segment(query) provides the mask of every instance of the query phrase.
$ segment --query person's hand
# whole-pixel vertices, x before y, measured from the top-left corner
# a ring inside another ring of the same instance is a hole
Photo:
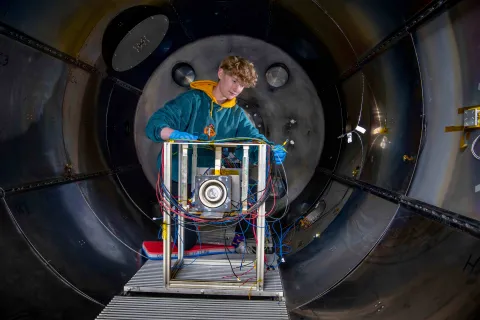
[[[276,164],[282,164],[285,159],[286,155],[286,151],[284,147],[281,145],[276,145],[273,147],[274,159]]]
[[[183,132],[176,130],[175,130],[171,133],[170,138],[170,139],[175,140],[198,140],[198,136],[193,135],[189,133]]]

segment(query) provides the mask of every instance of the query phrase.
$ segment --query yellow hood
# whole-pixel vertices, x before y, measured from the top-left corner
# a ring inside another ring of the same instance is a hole
[[[223,108],[231,108],[235,106],[236,104],[236,98],[229,100],[225,101],[223,104],[219,104],[213,94],[213,90],[214,88],[217,84],[217,82],[208,80],[203,80],[199,81],[195,81],[190,84],[191,89],[197,89],[202,91],[206,93],[212,100],[214,102],[219,105]]]

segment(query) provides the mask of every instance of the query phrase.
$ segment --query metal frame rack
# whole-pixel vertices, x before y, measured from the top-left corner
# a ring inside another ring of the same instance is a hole
[[[258,147],[258,164],[257,199],[261,199],[266,189],[266,167],[267,145],[251,143],[221,143],[197,142],[193,143],[183,142],[164,142],[163,158],[164,196],[171,191],[171,171],[172,145],[178,145],[179,173],[178,187],[179,203],[184,209],[188,211],[188,163],[189,159],[188,150],[189,146],[193,148],[192,159],[192,186],[194,185],[197,166],[198,145],[207,145],[215,149],[215,166],[214,171],[215,175],[221,175],[221,164],[222,148],[229,147],[239,147],[243,148],[241,175],[241,214],[246,214],[248,210],[249,154],[250,147]],[[185,234],[184,217],[179,216],[179,229],[177,242],[178,250],[178,258],[172,268],[171,235],[170,227],[172,220],[170,213],[171,203],[163,212],[163,250],[164,254],[163,263],[163,282],[165,289],[173,289],[184,288],[232,290],[238,293],[243,290],[251,292],[253,287],[245,287],[237,279],[230,281],[223,281],[192,279],[179,279],[177,276],[186,261],[184,253],[184,244],[182,240]],[[265,203],[261,203],[257,210],[256,225],[257,245],[255,265],[256,271],[256,278],[255,285],[256,291],[264,291],[265,259],[265,253],[263,249],[265,245]],[[217,259],[200,259],[191,261],[189,265],[229,266],[230,261]]]

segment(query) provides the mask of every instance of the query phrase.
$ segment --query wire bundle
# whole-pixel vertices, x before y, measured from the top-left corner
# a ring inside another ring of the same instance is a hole
[[[227,229],[235,226],[243,221],[248,225],[247,228],[252,227],[256,243],[256,220],[258,216],[258,208],[267,201],[271,194],[273,198],[273,203],[269,211],[265,214],[266,220],[266,225],[262,227],[268,236],[272,235],[268,230],[270,229],[268,225],[280,221],[287,213],[289,208],[288,199],[288,182],[284,166],[281,165],[285,180],[284,187],[286,191],[287,204],[283,213],[280,217],[276,218],[273,217],[277,207],[277,193],[275,189],[274,178],[278,177],[283,181],[281,172],[279,167],[271,165],[272,151],[268,145],[267,160],[267,167],[266,186],[264,190],[253,190],[259,185],[255,184],[249,184],[249,189],[247,198],[248,208],[246,211],[242,211],[241,205],[243,200],[236,206],[236,215],[226,217],[219,219],[214,219],[202,218],[187,211],[180,202],[178,197],[173,196],[165,186],[163,178],[164,164],[162,160],[162,166],[158,174],[156,186],[156,194],[160,209],[170,215],[172,223],[175,227],[175,235],[180,225],[187,229],[196,231],[200,242],[200,232],[213,232],[223,228],[225,235]],[[236,141],[235,142],[250,140],[249,141],[259,142],[260,140],[241,138],[233,138],[213,141],[209,141],[213,143]],[[222,161],[223,167],[237,167],[237,165],[227,157],[223,157]],[[240,281],[240,276],[252,271],[254,267],[244,273],[238,274],[230,263],[232,271],[232,275]],[[178,217],[184,217],[192,222],[181,224]],[[227,247],[226,236],[225,237],[225,252],[229,261],[228,253],[231,253]],[[214,230],[203,230],[203,226],[215,226]],[[240,272],[244,266],[243,263],[245,255],[244,251],[242,258],[242,262],[239,268]],[[280,237],[273,243],[282,243],[284,238]],[[246,246],[245,230],[240,225]],[[280,248],[280,253],[282,253],[283,245],[276,245],[275,248]],[[163,148],[162,147],[161,156],[163,160]],[[208,168],[205,175],[209,170]]]
[[[189,219],[195,222],[199,225],[226,225],[237,222],[249,216],[249,218],[256,218],[258,214],[257,211],[260,206],[268,199],[270,191],[275,189],[272,178],[272,168],[270,164],[270,154],[268,154],[267,169],[267,180],[265,190],[256,191],[261,193],[260,199],[256,200],[255,195],[251,189],[256,185],[250,185],[250,189],[248,198],[241,201],[247,200],[251,206],[243,213],[240,208],[237,209],[238,215],[219,219],[212,219],[202,218],[190,213],[180,204],[178,199],[171,194],[166,188],[163,182],[163,161],[162,163],[162,167],[158,174],[156,189],[157,200],[161,209],[166,210],[167,213],[173,217],[172,213],[175,215]],[[274,192],[274,204],[269,212],[264,216],[268,217],[274,212],[276,201],[276,193]],[[215,143],[219,141],[211,141]],[[163,148],[162,150],[162,158],[163,156]]]

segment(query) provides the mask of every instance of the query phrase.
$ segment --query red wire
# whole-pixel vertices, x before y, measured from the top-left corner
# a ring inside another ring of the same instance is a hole
[[[164,169],[164,162],[163,160],[164,150],[162,147],[161,153],[161,157],[162,161],[161,164],[161,169],[158,174],[156,188],[156,192],[157,200],[161,208],[185,218],[187,218],[197,222],[209,222],[209,219],[205,219],[188,216],[179,211],[165,203],[165,200],[162,194],[163,194],[160,187],[160,183],[163,179]],[[272,181],[271,175],[270,174],[266,185],[271,184],[273,190],[274,202],[271,209],[265,216],[266,217],[273,213],[276,205],[276,194],[274,189],[274,185]],[[258,210],[257,213],[253,212],[250,214],[253,221],[258,215]],[[215,220],[216,222],[220,222],[232,219],[228,216],[227,218],[219,219]],[[267,190],[266,187],[260,198],[261,199],[264,197]],[[253,227],[255,237],[256,239],[255,229]],[[170,197],[175,198],[172,194]],[[268,157],[268,161],[270,161],[270,157]],[[255,226],[254,222],[251,224]],[[247,213],[251,212],[247,210]],[[236,217],[239,218],[240,216]]]
[[[255,268],[253,266],[252,268],[245,272],[241,274],[237,274],[238,277],[242,276],[249,273],[250,272]],[[223,278],[228,278],[235,277],[235,275],[231,275],[222,277]]]
[[[162,146],[161,155],[161,169],[158,173],[156,187],[156,194],[157,200],[159,204],[162,208],[180,216],[199,222],[208,222],[208,219],[204,219],[187,216],[180,212],[176,210],[172,207],[164,202],[164,198],[161,191],[160,185],[160,181],[163,181],[164,169],[164,164],[163,157],[164,153],[164,149]],[[266,186],[271,184],[273,193],[273,203],[272,207],[269,212],[264,216],[267,217],[272,214],[276,206],[276,198],[275,187],[270,174]],[[254,221],[258,216],[258,210],[251,213],[251,217],[250,219],[253,226],[253,230],[255,241],[258,248],[258,239],[257,239]],[[264,197],[267,190],[266,187],[260,198],[261,199]],[[246,272],[241,274],[240,276],[244,275],[250,272],[254,269],[252,268]],[[228,158],[227,160],[230,166],[232,165],[231,161]],[[225,218],[215,221],[224,221],[229,218]],[[247,283],[251,279],[247,279],[243,284]],[[265,262],[267,262],[267,258],[265,255],[264,258]],[[270,157],[268,155],[268,161],[270,161]],[[172,194],[171,197],[175,198]]]

